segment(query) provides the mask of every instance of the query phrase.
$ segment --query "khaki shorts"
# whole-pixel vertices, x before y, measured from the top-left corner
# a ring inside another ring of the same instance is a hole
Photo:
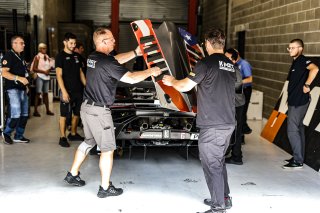
[[[89,105],[84,102],[81,106],[81,110],[80,112],[82,121],[84,128],[85,140],[84,142],[88,144],[93,146],[97,144],[101,151],[102,152],[112,151],[116,149],[115,136],[114,127],[110,109],[102,107]]]

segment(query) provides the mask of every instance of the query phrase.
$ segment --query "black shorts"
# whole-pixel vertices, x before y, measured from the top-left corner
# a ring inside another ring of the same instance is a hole
[[[80,110],[83,98],[83,94],[79,93],[77,93],[73,94],[69,93],[70,99],[69,103],[66,103],[62,101],[60,101],[60,113],[61,117],[68,117],[68,115],[72,115],[72,113],[76,116],[80,116]]]

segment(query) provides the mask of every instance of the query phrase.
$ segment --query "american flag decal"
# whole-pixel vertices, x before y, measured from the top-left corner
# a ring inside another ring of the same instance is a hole
[[[180,34],[184,41],[186,49],[188,54],[188,58],[190,69],[193,70],[195,66],[196,63],[200,60],[205,57],[204,52],[202,48],[198,43],[196,37],[191,34],[182,28],[179,27],[178,29]]]

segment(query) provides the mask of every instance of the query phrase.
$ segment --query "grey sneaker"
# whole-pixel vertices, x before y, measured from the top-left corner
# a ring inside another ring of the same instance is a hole
[[[217,208],[212,208],[204,212],[196,212],[199,213],[226,213],[226,210],[225,209]]]
[[[226,209],[230,209],[232,206],[232,199],[229,195],[228,197],[225,197],[225,207]],[[211,199],[209,198],[205,199],[204,200],[204,204],[210,206],[211,206]]]

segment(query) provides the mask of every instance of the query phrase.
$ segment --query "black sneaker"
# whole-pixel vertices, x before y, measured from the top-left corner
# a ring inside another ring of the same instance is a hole
[[[80,187],[85,185],[85,181],[81,180],[80,176],[80,172],[78,172],[78,175],[74,176],[73,176],[69,171],[64,179],[65,182],[69,184],[74,186],[78,186]]]
[[[4,144],[10,145],[13,144],[13,141],[9,135],[3,133],[3,140]]]
[[[62,137],[61,139],[60,137],[59,144],[60,146],[65,147],[70,147],[70,144],[68,142],[66,137]]]
[[[230,209],[232,206],[232,199],[229,195],[228,197],[225,197],[225,207],[226,209]],[[209,198],[205,199],[204,200],[204,204],[210,206],[211,206],[212,202],[211,204],[211,199]]]
[[[293,156],[292,158],[285,160],[284,161],[285,163],[289,163],[293,161],[294,160]]]
[[[242,165],[243,165],[243,161],[236,161],[231,158],[233,157],[228,157],[230,158],[225,158],[225,163],[227,164]]]
[[[13,142],[18,143],[29,143],[30,141],[31,140],[24,137],[23,137],[19,139],[14,138],[13,141]]]
[[[282,167],[284,169],[299,169],[303,168],[303,164],[302,163],[298,163],[294,160],[290,162]]]
[[[212,208],[204,212],[196,212],[199,213],[226,213],[226,210],[225,209],[217,208]]]
[[[74,135],[73,136],[70,132],[68,136],[69,141],[83,141],[84,139],[85,138],[81,136],[77,133]]]
[[[103,187],[99,186],[99,190],[97,196],[100,198],[104,198],[110,196],[118,196],[122,194],[123,193],[123,189],[119,188],[115,188],[115,187],[110,181],[108,189],[107,187],[107,190],[104,190]]]
[[[242,133],[245,134],[251,134],[252,133],[252,129],[248,126],[244,127],[243,126]]]

